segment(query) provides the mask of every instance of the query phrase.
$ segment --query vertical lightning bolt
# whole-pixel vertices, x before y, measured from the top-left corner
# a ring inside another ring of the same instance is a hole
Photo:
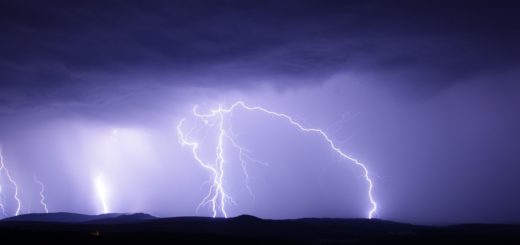
[[[0,184],[0,209],[2,212],[3,217],[6,217],[7,215],[5,210],[4,201],[3,195],[2,192],[2,187]]]
[[[45,190],[45,185],[35,176],[33,176],[33,178],[34,182],[40,186],[40,193],[39,191],[40,199],[40,204],[41,204],[43,208],[46,213],[49,213],[49,211],[46,203],[45,200],[46,199],[44,194]]]
[[[14,193],[14,198],[17,204],[17,207],[15,212],[15,216],[19,215],[21,208],[21,199],[20,201],[18,194],[19,196],[18,186],[17,184],[11,176],[6,166],[5,166],[3,153],[2,148],[0,145],[0,172],[2,172],[3,171],[8,180],[14,187],[15,192]],[[3,204],[2,207],[3,209]]]
[[[212,214],[213,217],[217,217],[219,209],[224,218],[228,216],[225,210],[225,201],[230,198],[225,192],[222,184],[223,176],[223,167],[225,160],[223,156],[223,151],[222,142],[224,137],[222,128],[223,126],[223,122],[219,123],[220,131],[217,146],[217,156],[214,164],[208,163],[201,158],[198,153],[199,147],[199,143],[190,141],[187,138],[184,134],[181,128],[185,120],[183,118],[177,126],[177,132],[179,140],[182,145],[191,147],[194,159],[204,168],[208,170],[212,175],[212,183],[208,194],[202,201],[197,208],[197,210],[204,205],[211,204]]]
[[[192,110],[194,116],[203,121],[206,126],[210,120],[217,120],[219,127],[217,144],[216,149],[217,154],[215,164],[211,164],[202,160],[198,152],[199,146],[199,142],[187,140],[187,135],[183,134],[182,127],[185,119],[182,119],[177,126],[177,132],[181,145],[191,147],[193,156],[198,163],[212,173],[212,183],[208,194],[199,205],[199,207],[204,205],[211,204],[214,218],[218,215],[217,209],[224,217],[228,217],[225,208],[226,200],[232,200],[230,196],[225,192],[223,184],[224,176],[224,166],[225,162],[223,154],[223,142],[225,138],[229,140],[233,146],[239,150],[239,156],[246,178],[249,176],[245,168],[244,154],[247,150],[239,146],[227,132],[224,126],[225,115],[231,113],[237,108],[241,108],[248,111],[254,111],[263,113],[284,120],[292,125],[300,131],[319,135],[330,147],[333,151],[343,158],[360,167],[363,172],[363,176],[368,186],[367,195],[371,205],[367,217],[371,219],[377,210],[377,204],[373,197],[373,182],[365,165],[358,160],[344,153],[331,139],[323,130],[316,128],[307,128],[286,114],[272,111],[259,106],[248,106],[243,101],[238,101],[227,108],[220,106],[206,114],[202,114],[197,111],[197,105]]]
[[[103,181],[101,175],[98,175],[95,179],[95,184],[97,193],[101,203],[103,209],[103,213],[108,213],[109,211],[106,198],[107,194],[107,191]]]

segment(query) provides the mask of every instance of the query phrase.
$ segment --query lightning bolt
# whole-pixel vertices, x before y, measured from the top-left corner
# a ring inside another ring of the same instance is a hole
[[[103,181],[101,175],[99,175],[95,178],[95,182],[97,193],[99,198],[103,209],[103,213],[108,213],[109,211],[106,198],[107,192]]]
[[[183,118],[177,126],[177,131],[180,142],[183,146],[187,146],[191,147],[194,158],[201,166],[209,171],[212,175],[212,182],[208,195],[204,197],[204,198],[197,208],[197,210],[201,207],[210,203],[212,208],[213,217],[216,217],[219,210],[225,218],[227,214],[225,210],[225,200],[231,200],[230,196],[225,193],[222,183],[224,173],[223,168],[224,162],[222,142],[224,137],[223,130],[221,130],[218,139],[217,152],[217,156],[215,162],[215,166],[202,160],[198,153],[199,146],[199,142],[193,142],[188,140],[181,129],[183,124],[185,120]],[[219,125],[219,128],[223,126],[222,121]]]
[[[365,180],[368,185],[367,195],[371,205],[367,216],[370,220],[377,211],[377,204],[373,197],[373,182],[365,165],[355,158],[348,155],[341,150],[323,130],[316,128],[308,128],[296,121],[289,115],[272,111],[259,106],[247,106],[243,101],[238,101],[227,108],[223,108],[221,105],[216,109],[211,110],[208,114],[202,114],[197,111],[198,107],[193,107],[192,113],[197,118],[204,122],[204,125],[210,125],[209,122],[213,120],[218,120],[218,134],[216,148],[216,156],[213,164],[203,160],[199,155],[199,142],[190,140],[182,130],[185,119],[181,119],[177,126],[177,135],[182,146],[190,146],[194,159],[204,168],[208,170],[212,175],[210,182],[210,189],[207,195],[198,206],[197,210],[202,206],[210,204],[213,214],[213,218],[217,216],[219,212],[225,217],[227,217],[225,206],[227,200],[233,200],[226,192],[223,185],[225,160],[223,155],[224,149],[223,145],[224,139],[228,139],[231,143],[231,145],[239,150],[239,158],[247,178],[249,178],[245,167],[245,154],[249,151],[236,143],[236,142],[224,127],[225,115],[231,113],[236,109],[240,108],[249,111],[260,112],[284,120],[302,132],[317,134],[328,144],[333,151],[343,158],[351,162],[355,165],[361,168]],[[249,187],[246,188],[251,191]]]
[[[247,169],[247,166],[249,162],[253,162],[261,164],[265,166],[266,166],[270,165],[268,163],[257,160],[251,157],[250,154],[252,151],[239,145],[234,139],[233,137],[230,137],[227,133],[226,136],[229,141],[232,145],[234,147],[238,150],[238,158],[241,164],[242,170],[245,176],[246,188],[249,193],[254,200],[255,196],[250,186],[249,187],[249,182],[250,176]]]
[[[35,176],[33,176],[33,178],[34,182],[40,186],[40,193],[39,191],[40,199],[40,203],[47,214],[49,211],[46,203],[45,200],[46,199],[44,194],[45,190],[45,185]]]
[[[3,217],[6,217],[7,215],[5,209],[3,196],[2,191],[2,187],[0,184],[0,210],[2,211]]]
[[[18,186],[17,184],[11,176],[4,162],[4,158],[2,148],[0,145],[0,173],[2,170],[5,174],[9,182],[13,185],[15,190],[14,197],[15,200],[17,204],[17,207],[15,212],[15,216],[19,215],[21,208],[21,199],[20,201],[18,194],[19,196]],[[4,208],[3,204],[2,206],[2,210]]]

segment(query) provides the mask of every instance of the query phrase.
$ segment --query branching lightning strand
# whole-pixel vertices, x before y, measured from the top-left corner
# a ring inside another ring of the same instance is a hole
[[[244,165],[244,156],[245,148],[239,146],[227,132],[224,127],[224,115],[230,113],[235,109],[239,107],[249,111],[257,111],[283,119],[301,131],[318,134],[325,140],[333,151],[362,169],[364,178],[368,185],[368,196],[371,206],[367,216],[372,219],[377,210],[377,204],[373,197],[373,182],[365,165],[355,158],[348,155],[341,150],[323,130],[316,128],[307,128],[286,114],[272,111],[259,106],[248,106],[242,101],[237,101],[228,108],[224,108],[219,105],[218,109],[211,110],[210,113],[204,114],[199,113],[196,105],[192,111],[194,116],[200,119],[207,125],[211,118],[218,120],[219,126],[218,138],[216,150],[217,154],[215,162],[215,167],[201,159],[198,152],[199,146],[199,142],[187,140],[188,136],[183,133],[182,128],[185,119],[182,119],[177,126],[177,133],[181,145],[190,147],[194,158],[201,166],[211,172],[213,182],[207,195],[199,205],[197,209],[207,204],[211,203],[212,213],[215,218],[218,214],[218,209],[224,217],[228,217],[225,208],[226,200],[232,200],[230,196],[225,192],[223,184],[224,176],[224,166],[225,160],[223,154],[224,150],[223,145],[224,138],[229,139],[232,145],[239,150],[239,159],[241,162],[247,179],[248,175]]]
[[[0,184],[0,209],[4,218],[5,217],[7,216],[4,204],[4,198],[2,192],[2,187]],[[1,177],[1,173],[0,175]]]
[[[2,148],[0,145],[0,172],[3,170],[8,180],[14,187],[15,192],[14,193],[14,198],[17,204],[17,207],[15,212],[15,216],[19,215],[21,208],[21,201],[19,198],[19,192],[17,183],[14,180],[11,176],[7,167],[5,166],[3,153]]]
[[[40,193],[39,191],[40,199],[40,204],[41,204],[43,208],[46,213],[49,213],[48,207],[45,201],[45,199],[46,199],[44,194],[45,190],[45,185],[35,176],[33,176],[33,178],[34,182],[38,184],[40,187]]]

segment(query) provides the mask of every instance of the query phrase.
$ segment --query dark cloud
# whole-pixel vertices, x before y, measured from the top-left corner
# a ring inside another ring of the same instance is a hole
[[[135,75],[146,76],[152,81],[166,81],[175,85],[223,86],[254,83],[269,77],[278,86],[287,87],[310,83],[320,83],[332,74],[351,70],[371,72],[410,74],[393,82],[434,91],[459,81],[485,73],[514,69],[519,65],[520,50],[516,44],[520,42],[516,3],[509,1],[440,1],[432,3],[418,3],[414,1],[373,2],[337,1],[179,1],[156,1],[152,3],[141,1],[3,1],[1,8],[0,74],[2,90],[11,90],[32,96],[58,87],[91,85],[98,86],[104,83],[124,80]],[[212,74],[213,79],[208,79],[207,73]]]

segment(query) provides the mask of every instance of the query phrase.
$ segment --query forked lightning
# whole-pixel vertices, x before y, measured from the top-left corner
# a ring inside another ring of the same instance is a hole
[[[365,165],[356,159],[348,155],[341,150],[337,146],[323,130],[316,128],[307,128],[286,114],[272,111],[259,106],[247,106],[243,101],[238,101],[227,108],[220,106],[206,114],[199,113],[196,105],[192,111],[194,116],[203,122],[204,127],[213,125],[217,125],[218,129],[215,149],[216,155],[213,161],[210,162],[203,160],[199,153],[201,142],[191,139],[189,133],[185,133],[182,129],[186,119],[182,119],[177,126],[177,133],[180,143],[184,146],[190,147],[195,161],[211,173],[210,188],[208,193],[203,199],[198,208],[210,204],[213,217],[222,216],[227,218],[226,202],[234,200],[225,191],[223,183],[225,175],[224,168],[226,161],[224,157],[224,143],[227,139],[239,152],[239,156],[246,178],[250,178],[245,167],[245,158],[251,158],[245,153],[249,151],[238,145],[225,125],[226,115],[231,113],[237,109],[259,112],[284,120],[302,132],[317,134],[329,145],[331,149],[343,158],[351,162],[362,169],[364,178],[368,186],[367,195],[371,205],[367,215],[368,218],[372,218],[377,210],[377,204],[373,197],[373,182]],[[247,190],[252,192],[248,185]]]

